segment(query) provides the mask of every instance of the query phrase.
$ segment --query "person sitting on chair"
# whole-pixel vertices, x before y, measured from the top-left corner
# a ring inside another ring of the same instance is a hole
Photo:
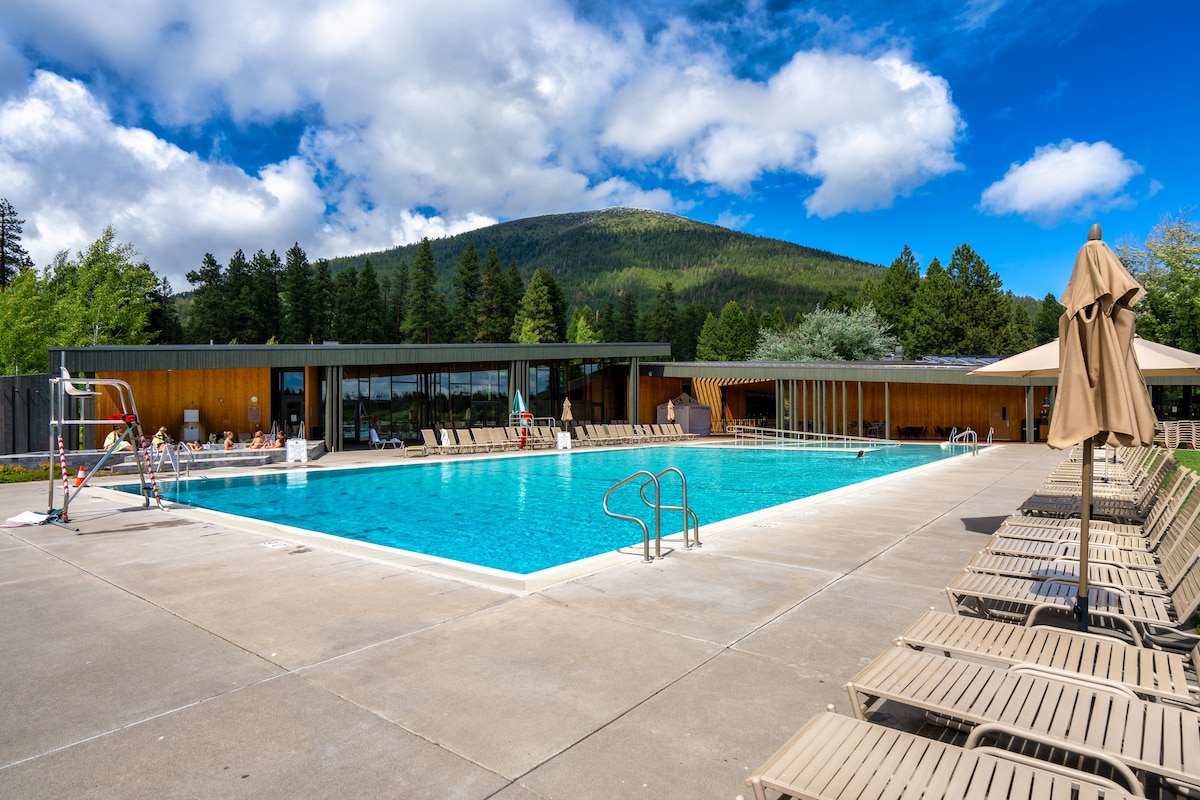
[[[115,452],[133,449],[129,441],[122,438],[123,434],[119,426],[114,426],[112,431],[106,437],[103,443],[103,447],[107,450],[111,449]]]
[[[160,427],[152,439],[152,443],[155,450],[160,450],[172,441],[165,426],[160,426]]]

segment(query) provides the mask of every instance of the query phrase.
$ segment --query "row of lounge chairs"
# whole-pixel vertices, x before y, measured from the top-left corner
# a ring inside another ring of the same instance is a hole
[[[445,454],[455,454],[555,448],[562,430],[549,426],[511,427],[480,427],[456,429],[422,429],[422,445],[404,447],[406,456],[411,452]],[[671,442],[693,437],[684,432],[678,424],[662,425],[638,424],[576,424],[573,429],[572,446],[603,446]],[[390,443],[385,439],[378,446],[372,436],[372,446],[386,447]]]
[[[947,590],[953,613],[927,611],[845,686],[854,710],[853,719],[830,712],[815,716],[747,781],[758,800],[774,795],[799,798],[1034,798],[1200,797],[1200,638],[1188,624],[1200,605],[1200,480],[1164,451],[1122,450],[1107,477],[1115,492],[1139,493],[1147,481],[1157,487],[1146,496],[1143,522],[1095,521],[1089,526],[1092,632],[1075,631],[1070,611],[1078,588],[1080,520],[1041,513],[1011,515]],[[922,712],[927,723],[918,731],[904,731],[867,721],[885,701]],[[1039,493],[1056,497],[1077,465],[1067,463],[1048,478]]]

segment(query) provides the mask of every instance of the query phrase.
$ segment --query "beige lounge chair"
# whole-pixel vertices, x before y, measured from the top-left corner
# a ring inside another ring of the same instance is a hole
[[[421,431],[424,445],[427,451],[431,451],[440,454],[457,454],[461,451],[457,443],[452,439],[448,440],[448,444],[442,444],[438,436],[437,432],[431,429],[422,429]]]
[[[813,718],[745,781],[757,800],[768,800],[767,791],[802,800],[861,800],[865,798],[919,798],[923,800],[1028,800],[1032,798],[1087,800],[1112,800],[1134,796],[1093,775],[993,749],[968,749],[824,711]]]
[[[1043,626],[1027,627],[978,618],[960,616],[931,610],[919,616],[894,642],[901,646],[963,656],[1006,665],[1034,665],[1044,670],[1124,685],[1146,699],[1168,700],[1194,706],[1200,698],[1194,674],[1189,674],[1186,658],[1180,654],[1133,646],[1111,637]]]
[[[1011,737],[1017,742],[1035,743],[1166,777],[1190,786],[1200,786],[1200,712],[1168,704],[1148,702],[1121,688],[1058,677],[1051,679],[1020,669],[1002,669],[971,661],[895,647],[889,648],[844,686],[860,719],[879,701],[887,700],[917,708],[951,725],[970,727],[986,725],[985,734]]]

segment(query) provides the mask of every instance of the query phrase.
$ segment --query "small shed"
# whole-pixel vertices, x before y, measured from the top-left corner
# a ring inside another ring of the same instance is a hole
[[[688,434],[706,436],[711,433],[711,407],[700,402],[685,392],[663,404],[657,405],[657,424],[663,424],[673,421],[679,424],[684,432]]]

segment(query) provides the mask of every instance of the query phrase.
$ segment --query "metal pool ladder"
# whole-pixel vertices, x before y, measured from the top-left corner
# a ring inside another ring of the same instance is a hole
[[[611,487],[606,493],[603,500],[604,512],[610,517],[635,522],[641,527],[643,534],[643,562],[649,562],[653,560],[650,555],[650,536],[648,526],[641,518],[612,511],[609,507],[609,498],[620,488],[640,478],[645,478],[638,493],[644,504],[654,510],[654,522],[655,558],[662,559],[661,534],[661,511],[681,511],[683,515],[684,546],[688,549],[693,548],[693,539],[689,537],[689,522],[694,526],[692,530],[695,546],[700,547],[698,517],[689,509],[687,501],[687,479],[678,468],[668,467],[656,475],[645,469],[639,470]],[[662,505],[660,479],[669,473],[673,473],[679,476],[682,486],[681,506]],[[646,490],[652,484],[654,488],[653,500],[647,497]]]

